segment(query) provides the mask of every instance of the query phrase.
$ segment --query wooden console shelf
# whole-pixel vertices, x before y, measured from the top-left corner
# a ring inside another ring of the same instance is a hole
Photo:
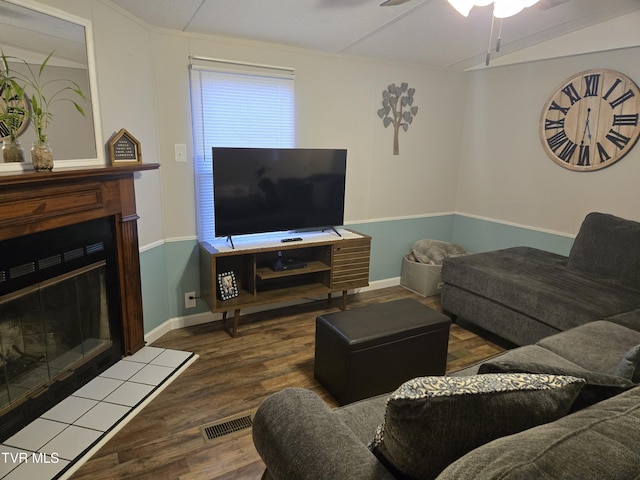
[[[277,240],[243,245],[232,248],[225,244],[215,246],[206,242],[200,242],[200,279],[201,295],[209,306],[212,312],[222,312],[224,322],[229,311],[234,311],[234,318],[230,333],[232,337],[237,336],[240,309],[283,301],[327,294],[330,301],[332,292],[342,292],[342,309],[346,308],[347,293],[349,289],[368,286],[371,238],[351,230],[342,230],[343,238],[331,233],[312,234],[299,241],[279,244]],[[217,274],[233,271],[238,289],[238,296],[227,300],[221,300],[217,283]],[[289,260],[302,263],[304,267],[279,270],[273,268],[278,259],[285,261]]]

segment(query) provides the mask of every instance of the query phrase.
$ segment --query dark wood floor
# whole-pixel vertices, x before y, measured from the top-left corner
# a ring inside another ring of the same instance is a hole
[[[313,375],[315,319],[317,315],[338,310],[339,300],[334,300],[330,308],[325,300],[241,317],[239,337],[230,338],[218,322],[171,331],[155,342],[153,346],[195,352],[201,357],[161,393],[73,475],[74,480],[150,479],[167,480],[260,479],[264,466],[252,444],[250,429],[207,444],[203,439],[199,426],[238,414],[252,414],[266,396],[288,386],[305,387],[315,391],[334,407],[337,403],[315,380]],[[447,372],[454,371],[499,353],[502,347],[454,324],[451,328]],[[392,287],[349,296],[349,308],[411,296],[440,311],[439,297],[423,298],[401,287]]]

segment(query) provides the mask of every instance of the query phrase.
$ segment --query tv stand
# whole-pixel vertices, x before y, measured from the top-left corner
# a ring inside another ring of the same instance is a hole
[[[214,313],[222,313],[226,329],[233,338],[237,336],[240,312],[246,308],[327,294],[329,303],[333,292],[342,292],[342,310],[347,309],[347,290],[368,286],[371,237],[345,229],[339,237],[329,234],[318,234],[312,239],[303,239],[294,243],[282,243],[277,240],[269,244],[260,244],[247,246],[239,245],[230,249],[225,245],[213,245],[207,242],[199,242],[200,264],[200,280],[201,296]],[[217,273],[234,272],[238,295],[225,301],[221,299],[217,283]],[[289,260],[297,267],[304,262],[304,267],[277,270],[273,268],[278,259]],[[227,313],[234,311],[233,322],[229,329],[226,325]]]

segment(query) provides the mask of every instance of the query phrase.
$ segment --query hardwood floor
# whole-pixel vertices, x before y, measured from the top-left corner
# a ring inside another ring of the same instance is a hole
[[[153,346],[195,352],[201,357],[162,392],[71,477],[75,480],[150,479],[172,480],[259,479],[265,468],[253,446],[250,429],[206,443],[201,434],[199,426],[239,414],[252,414],[267,395],[289,386],[304,387],[315,391],[332,407],[337,403],[313,378],[315,318],[320,314],[339,310],[339,299],[334,299],[330,308],[325,300],[240,317],[239,337],[231,339],[218,322],[171,331],[155,342]],[[503,351],[502,347],[454,324],[451,328],[447,372],[458,370]],[[399,286],[349,296],[348,308],[355,308],[369,304],[410,297],[415,298],[435,309],[440,310],[439,297],[423,298]]]

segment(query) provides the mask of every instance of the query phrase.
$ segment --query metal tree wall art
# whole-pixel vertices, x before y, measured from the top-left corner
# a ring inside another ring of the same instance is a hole
[[[383,121],[385,129],[392,124],[394,128],[394,134],[393,155],[399,155],[399,142],[398,138],[400,127],[406,132],[418,111],[418,107],[413,105],[415,90],[414,88],[408,88],[408,84],[405,82],[398,86],[391,84],[382,93],[382,108],[377,111],[378,115]]]

